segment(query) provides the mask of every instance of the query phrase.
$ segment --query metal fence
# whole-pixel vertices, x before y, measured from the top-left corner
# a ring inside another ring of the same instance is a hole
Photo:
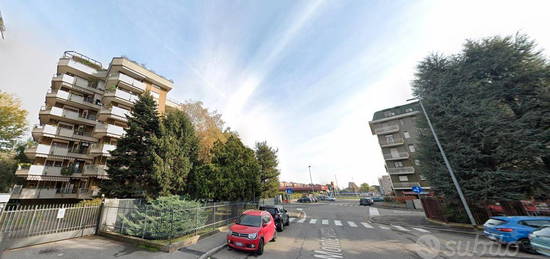
[[[233,202],[211,203],[201,204],[201,206],[172,209],[161,209],[135,201],[127,201],[121,202],[119,201],[114,204],[107,202],[104,205],[100,222],[100,230],[152,240],[169,240],[198,232],[204,229],[218,227],[228,224],[238,217],[244,210],[251,209],[255,209],[259,206],[257,202]]]

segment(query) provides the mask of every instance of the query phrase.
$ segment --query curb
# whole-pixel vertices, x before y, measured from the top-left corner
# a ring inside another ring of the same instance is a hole
[[[223,245],[216,247],[206,252],[199,257],[199,259],[204,259],[208,258],[212,255],[216,253],[228,245],[224,244]]]

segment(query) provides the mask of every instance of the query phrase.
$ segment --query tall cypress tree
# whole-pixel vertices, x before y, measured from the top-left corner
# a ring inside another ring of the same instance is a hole
[[[101,183],[101,189],[107,196],[120,198],[135,197],[154,197],[158,192],[158,187],[153,171],[153,160],[155,149],[153,138],[160,134],[160,126],[156,103],[150,93],[146,91],[136,102],[130,116],[127,116],[128,122],[128,127],[124,136],[118,140],[116,149],[111,152],[111,158],[107,160],[108,172],[110,179]]]
[[[277,154],[278,150],[269,146],[266,141],[256,143],[255,150],[255,155],[258,162],[260,166],[260,183],[261,197],[266,198],[273,197],[277,193],[279,185],[279,176],[280,172],[277,168],[278,164]]]

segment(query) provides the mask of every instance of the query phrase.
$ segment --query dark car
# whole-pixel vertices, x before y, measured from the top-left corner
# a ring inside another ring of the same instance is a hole
[[[303,203],[310,203],[313,201],[308,197],[303,197],[299,199],[298,198],[298,202]]]
[[[284,226],[288,226],[290,222],[287,212],[288,211],[281,206],[273,205],[263,205],[265,206],[260,206],[259,209],[265,211],[269,212],[272,216],[274,218],[277,230],[278,231],[280,232],[284,230]]]
[[[364,206],[369,206],[373,204],[374,204],[373,200],[369,198],[361,198],[360,200],[360,204],[361,206],[366,205]]]

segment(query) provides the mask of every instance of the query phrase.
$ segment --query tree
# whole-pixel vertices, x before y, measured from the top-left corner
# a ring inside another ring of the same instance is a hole
[[[198,140],[195,135],[195,131],[191,122],[187,115],[181,111],[177,110],[167,114],[160,125],[160,136],[153,136],[153,143],[156,148],[153,158],[154,163],[153,170],[153,175],[154,179],[159,186],[159,195],[163,196],[173,194],[183,195],[187,190],[186,185],[189,172],[198,165],[197,150],[198,152]]]
[[[232,131],[228,131],[228,134],[224,134],[224,126],[225,122],[221,119],[221,115],[215,111],[211,113],[207,108],[203,107],[203,102],[188,102],[181,105],[182,109],[189,117],[196,130],[196,133],[199,140],[199,145],[198,156],[201,161],[208,163],[212,156],[211,151],[216,141],[225,142],[231,132]]]
[[[190,176],[191,194],[194,198],[210,199],[220,201],[252,200],[257,198],[261,194],[260,185],[260,167],[254,155],[254,151],[247,147],[235,136],[230,136],[225,143],[218,141],[213,145],[211,162],[202,166]]]
[[[20,136],[25,132],[26,128],[26,119],[27,111],[21,108],[21,104],[20,100],[9,94],[5,92],[0,91],[0,150],[4,150],[11,149],[15,144]]]
[[[370,187],[368,183],[365,183],[361,184],[359,188],[359,192],[369,192],[370,190],[370,188],[368,187]]]
[[[279,183],[279,178],[280,173],[277,168],[278,164],[277,154],[278,150],[268,146],[266,141],[256,143],[255,150],[255,155],[258,162],[260,166],[260,185],[261,197],[264,198],[274,197],[278,191]]]
[[[17,168],[17,162],[14,158],[13,154],[9,152],[0,152],[0,193],[8,192],[11,187],[12,187],[16,180],[15,172]]]
[[[146,91],[136,102],[130,116],[127,116],[128,122],[128,127],[124,136],[119,139],[115,150],[111,151],[111,158],[107,160],[108,172],[110,180],[101,182],[101,189],[107,196],[120,198],[135,197],[156,197],[161,189],[154,174],[154,162],[155,146],[152,139],[160,134],[160,124],[157,111],[157,106],[152,96]]]
[[[465,193],[466,197],[472,200],[523,199],[532,198],[547,198],[550,191],[550,156],[548,150],[550,135],[550,66],[540,51],[536,49],[536,44],[525,35],[517,35],[513,37],[492,37],[477,41],[468,40],[461,53],[448,57],[435,54],[427,57],[417,67],[416,79],[413,84],[414,95],[421,99],[433,123],[434,127]],[[457,195],[425,120],[421,118],[418,123],[420,130],[420,146],[418,158],[421,162],[421,170],[435,190],[443,194],[451,201],[457,201]]]

